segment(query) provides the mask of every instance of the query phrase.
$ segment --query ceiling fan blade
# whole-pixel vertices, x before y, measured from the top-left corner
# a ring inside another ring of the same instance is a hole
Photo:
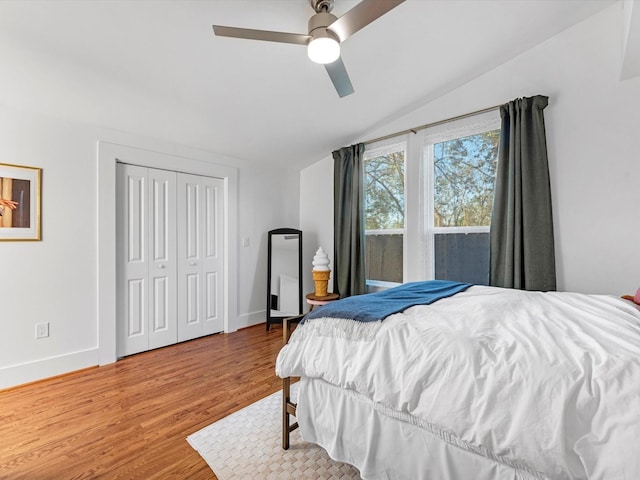
[[[222,36],[239,38],[255,40],[259,40],[292,44],[307,45],[311,39],[310,35],[281,32],[270,31],[250,29],[215,25],[213,25],[213,31],[216,36]]]
[[[325,65],[326,70],[340,98],[354,93],[354,90],[342,59],[340,57],[335,61]]]
[[[366,26],[405,1],[406,0],[363,0],[327,27],[338,36],[341,42],[345,40]]]

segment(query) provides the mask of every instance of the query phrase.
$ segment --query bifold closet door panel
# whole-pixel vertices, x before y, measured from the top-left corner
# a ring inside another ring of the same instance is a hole
[[[149,325],[149,349],[157,348],[176,343],[178,338],[177,329],[177,282],[178,276],[177,269],[176,198],[177,176],[175,172],[154,169],[150,169],[148,178],[150,214],[149,221]]]
[[[148,322],[149,283],[148,278],[148,202],[147,169],[131,165],[117,164],[116,170],[117,180],[116,210],[118,230],[116,237],[117,269],[117,355],[123,356],[147,350],[149,345]]]
[[[201,207],[202,197],[201,177],[197,176],[179,173],[178,178],[178,197],[177,201],[178,217],[178,340],[183,341],[202,336],[203,313],[202,308],[202,278],[201,271],[202,249],[202,211]]]
[[[204,311],[203,334],[220,333],[223,329],[224,261],[224,247],[223,243],[224,235],[224,212],[223,208],[224,198],[224,180],[210,177],[202,177],[203,201],[203,246],[202,271],[204,286]]]
[[[178,279],[178,340],[182,341],[213,333],[223,331],[223,244],[223,196],[224,180],[179,173],[178,178]]]
[[[176,173],[131,165],[117,164],[117,211],[118,219],[117,246],[117,356],[124,356],[176,343],[177,339],[177,271],[176,246]]]

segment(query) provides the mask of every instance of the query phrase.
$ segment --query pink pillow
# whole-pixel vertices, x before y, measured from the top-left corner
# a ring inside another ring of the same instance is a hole
[[[635,294],[634,298],[634,302],[637,304],[640,304],[640,287]]]

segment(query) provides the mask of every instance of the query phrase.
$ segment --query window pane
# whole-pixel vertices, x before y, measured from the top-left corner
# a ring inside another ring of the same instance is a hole
[[[434,227],[469,226],[489,226],[492,206],[500,130],[491,131],[438,143],[433,145],[434,177]]]
[[[375,280],[391,282],[403,282],[403,237],[405,222],[405,156],[404,145],[395,144],[381,149],[376,149],[368,158],[365,152],[364,169],[365,209],[365,230],[366,234],[365,253],[365,264],[367,280]]]
[[[390,152],[373,158],[367,158],[364,163],[365,171],[364,185],[365,189],[365,230],[391,229],[404,229],[404,212],[405,208],[404,185],[404,150]]]
[[[403,234],[399,233],[376,233],[378,234],[366,233],[365,257],[366,273],[367,280],[374,280],[403,283]]]
[[[435,234],[434,238],[435,248],[435,279],[457,281],[484,285],[488,285],[489,275],[489,233],[449,233],[445,234]]]

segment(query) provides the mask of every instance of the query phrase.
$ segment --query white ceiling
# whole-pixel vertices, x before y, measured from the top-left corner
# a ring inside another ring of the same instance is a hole
[[[457,87],[612,4],[612,0],[409,0],[346,40],[342,47],[342,56],[356,92],[340,100],[322,66],[309,62],[303,46],[214,37],[211,24],[305,33],[308,19],[314,13],[307,0],[286,0],[134,1],[102,0],[48,1],[4,0],[0,2],[0,103],[133,133],[163,139],[254,162],[298,167],[325,157],[334,149],[354,141],[376,126]],[[356,4],[356,0],[337,0],[333,13],[340,16]]]

